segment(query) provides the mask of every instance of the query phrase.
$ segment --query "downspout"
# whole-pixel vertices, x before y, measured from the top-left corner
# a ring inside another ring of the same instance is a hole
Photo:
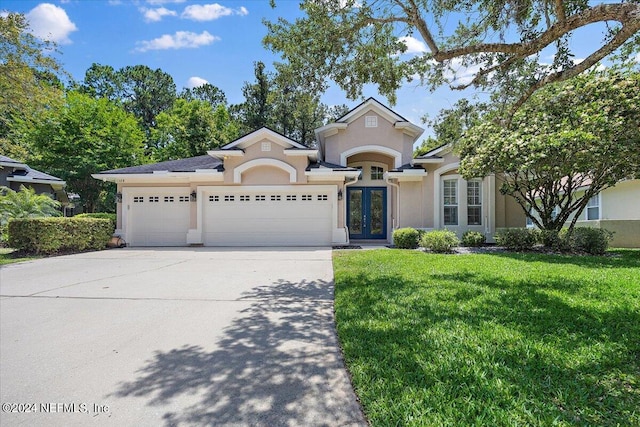
[[[400,210],[399,189],[399,185],[391,182],[389,177],[387,176],[385,180],[387,184],[392,186],[396,188],[396,214],[394,219],[393,217],[392,226],[392,235],[394,231],[399,224]]]
[[[347,210],[347,186],[353,185],[353,184],[357,183],[359,179],[359,175],[357,175],[354,181],[350,182],[345,182],[344,186],[344,195],[343,200],[345,204],[343,212],[344,212],[344,226],[346,233],[346,242],[348,246],[350,244],[349,233],[348,225]]]

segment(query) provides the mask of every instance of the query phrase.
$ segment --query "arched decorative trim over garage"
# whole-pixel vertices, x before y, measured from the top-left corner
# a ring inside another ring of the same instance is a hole
[[[263,159],[255,159],[247,162],[235,168],[234,173],[234,183],[241,183],[242,179],[242,173],[252,168],[260,166],[269,166],[276,167],[285,171],[289,174],[291,184],[297,182],[297,172],[295,168],[288,164],[282,161],[275,159],[265,158]]]
[[[368,152],[372,152],[384,154],[394,158],[394,167],[398,168],[402,166],[402,153],[396,150],[386,147],[375,145],[366,145],[364,146],[355,147],[342,153],[341,154],[341,165],[346,166],[348,157],[358,154]]]

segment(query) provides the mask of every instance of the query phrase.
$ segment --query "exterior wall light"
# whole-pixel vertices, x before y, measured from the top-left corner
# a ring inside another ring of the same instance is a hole
[[[196,191],[192,191],[190,194],[190,200],[193,202],[197,201],[197,195]]]
[[[343,198],[343,193],[342,189],[339,189],[338,192],[337,196],[339,201],[341,201]]]
[[[116,195],[116,202],[118,203],[122,203],[122,194],[121,192],[117,192]]]

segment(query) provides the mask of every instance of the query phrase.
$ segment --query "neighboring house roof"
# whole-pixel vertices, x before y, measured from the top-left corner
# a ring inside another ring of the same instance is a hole
[[[406,164],[399,167],[391,170],[388,172],[401,172],[409,170],[413,170],[424,171],[424,167],[410,164]]]
[[[31,183],[42,183],[56,185],[59,189],[66,184],[65,181],[59,178],[34,169],[25,164],[3,155],[0,155],[0,166],[4,166],[13,168],[13,170],[7,177],[8,181]]]
[[[222,161],[209,155],[203,155],[194,157],[182,159],[166,161],[152,164],[147,164],[105,171],[100,172],[94,175],[121,174],[150,174],[156,172],[196,172],[197,170],[210,169],[221,171],[223,166]]]

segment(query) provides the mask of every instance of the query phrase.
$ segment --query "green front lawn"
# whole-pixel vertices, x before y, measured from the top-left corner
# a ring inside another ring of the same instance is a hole
[[[336,314],[338,333],[357,394],[372,425],[461,426],[575,425],[622,426],[640,425],[640,251],[618,251],[608,257],[581,257],[534,254],[437,255],[402,250],[334,251]]]

